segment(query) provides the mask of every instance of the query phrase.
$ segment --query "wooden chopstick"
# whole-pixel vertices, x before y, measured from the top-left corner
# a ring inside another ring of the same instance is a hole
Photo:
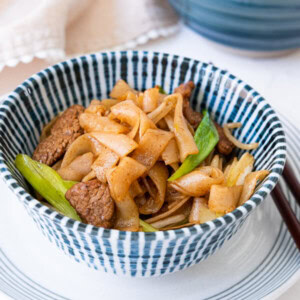
[[[273,190],[271,194],[274,201],[292,237],[300,252],[300,223],[294,213],[289,203],[281,189],[279,183],[278,183]]]
[[[291,167],[288,161],[286,161],[285,167],[283,171],[283,177],[285,181],[289,187],[295,198],[299,205],[300,203],[300,185],[298,180],[293,172]]]

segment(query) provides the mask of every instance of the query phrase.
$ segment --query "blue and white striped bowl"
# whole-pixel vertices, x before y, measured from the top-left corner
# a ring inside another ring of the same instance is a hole
[[[5,99],[0,108],[0,173],[5,182],[23,204],[29,215],[44,235],[59,248],[78,262],[82,262],[95,269],[99,269],[119,275],[148,277],[171,273],[188,267],[203,260],[212,254],[237,232],[250,214],[265,198],[276,184],[284,166],[286,155],[286,145],[284,133],[280,121],[271,107],[258,93],[245,83],[229,73],[210,64],[174,55],[133,51],[99,53],[75,58],[48,68],[29,78]],[[235,131],[235,136],[245,143],[260,141],[260,147],[252,152],[256,160],[255,169],[268,169],[271,173],[249,201],[229,214],[207,223],[177,230],[163,231],[154,233],[132,232],[125,232],[100,228],[74,221],[46,207],[29,194],[30,189],[12,163],[19,152],[31,155],[38,142],[42,127],[58,113],[75,103],[86,105],[94,98],[106,98],[114,85],[121,77],[136,89],[141,90],[157,85],[170,93],[181,83],[192,79],[197,84],[191,100],[193,107],[199,110],[207,108],[215,120],[221,124],[228,122],[243,122],[243,129]]]

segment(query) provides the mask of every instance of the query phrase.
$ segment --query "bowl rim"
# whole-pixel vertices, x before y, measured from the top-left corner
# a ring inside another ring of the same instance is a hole
[[[173,57],[184,60],[200,63],[204,66],[213,65],[212,72],[222,71],[229,75],[230,80],[239,80],[239,82],[244,83],[244,88],[248,93],[253,92],[258,97],[257,102],[264,102],[269,106],[268,108],[276,122],[280,130],[281,146],[277,149],[280,153],[282,164],[276,164],[276,168],[274,168],[260,187],[255,192],[248,201],[231,212],[206,223],[198,224],[183,228],[164,231],[150,232],[138,232],[122,231],[115,229],[108,229],[87,224],[72,219],[53,209],[48,207],[33,197],[19,184],[10,171],[0,147],[0,176],[5,183],[16,196],[22,201],[24,205],[28,205],[29,209],[34,211],[43,217],[68,229],[103,238],[107,238],[114,236],[121,240],[128,239],[128,233],[131,240],[137,240],[143,238],[146,240],[156,240],[191,236],[197,234],[201,234],[225,227],[250,214],[258,205],[264,201],[278,182],[279,177],[282,173],[286,160],[287,148],[284,130],[278,115],[266,100],[250,86],[240,79],[226,70],[217,67],[210,63],[204,63],[199,60],[179,55],[155,51],[126,50],[128,51],[101,51],[94,53],[80,56],[63,61],[48,67],[41,71],[54,72],[55,68],[66,62],[72,63],[73,59],[90,58],[95,55],[108,54],[114,54],[118,60],[123,54],[132,53],[151,55],[156,54],[163,55],[169,59]],[[39,72],[31,76],[22,83],[12,92],[5,97],[0,105],[0,124],[5,125],[3,118],[10,107],[11,103],[15,102],[14,94],[20,95],[20,93],[27,89],[28,85],[32,83],[31,80],[42,80],[37,75]],[[0,126],[0,137],[2,131]],[[8,100],[6,104],[4,100]]]

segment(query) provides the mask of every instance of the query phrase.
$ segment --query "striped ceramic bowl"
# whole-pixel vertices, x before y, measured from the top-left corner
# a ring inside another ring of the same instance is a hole
[[[0,172],[5,182],[21,202],[42,233],[54,244],[72,258],[93,268],[120,275],[149,277],[171,273],[186,268],[203,260],[212,254],[236,233],[251,213],[265,198],[276,184],[284,166],[286,155],[286,146],[284,133],[278,117],[270,106],[258,93],[245,83],[229,73],[210,64],[174,55],[133,51],[99,53],[75,58],[48,68],[29,78],[5,99],[0,108]],[[30,189],[14,165],[13,161],[18,153],[26,153],[31,155],[38,142],[42,127],[56,115],[74,103],[78,103],[87,106],[92,99],[108,97],[110,91],[116,82],[121,77],[136,89],[141,90],[158,85],[170,93],[181,83],[192,79],[197,84],[191,100],[193,107],[198,110],[207,108],[215,120],[222,124],[226,122],[243,122],[243,129],[235,131],[235,136],[245,143],[260,141],[260,147],[252,152],[256,160],[255,169],[269,169],[270,174],[249,201],[229,214],[207,223],[177,230],[163,231],[154,233],[132,232],[125,232],[100,228],[74,221],[46,207],[29,194]]]

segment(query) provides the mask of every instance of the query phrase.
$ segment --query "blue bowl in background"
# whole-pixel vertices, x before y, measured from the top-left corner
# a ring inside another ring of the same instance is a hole
[[[181,17],[186,25],[190,27],[205,37],[222,44],[236,48],[255,51],[279,51],[300,48],[300,1],[294,0],[275,0],[263,1],[254,0],[250,1],[234,0],[169,0],[170,3]]]

